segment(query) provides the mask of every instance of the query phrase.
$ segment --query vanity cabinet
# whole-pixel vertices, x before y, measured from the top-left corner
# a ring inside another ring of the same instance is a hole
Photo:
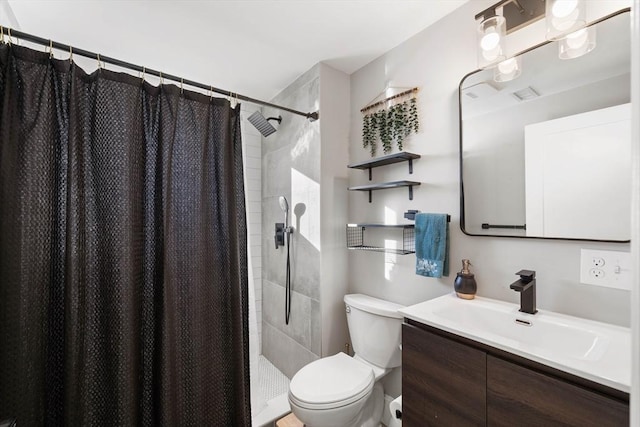
[[[403,327],[403,368],[402,372],[403,426],[582,426],[629,426],[629,413],[628,394],[591,382],[520,357],[407,319]]]

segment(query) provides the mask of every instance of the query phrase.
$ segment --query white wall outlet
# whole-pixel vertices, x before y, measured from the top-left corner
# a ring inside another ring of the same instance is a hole
[[[631,289],[631,258],[629,252],[611,251],[581,249],[580,283],[629,290]]]

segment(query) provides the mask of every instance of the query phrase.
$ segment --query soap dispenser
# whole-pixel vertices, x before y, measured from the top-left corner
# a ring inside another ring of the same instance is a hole
[[[477,286],[474,274],[471,274],[469,268],[471,264],[468,259],[463,259],[462,262],[463,267],[461,272],[457,273],[457,276],[454,283],[454,287],[456,294],[459,298],[466,299],[473,299],[477,291]]]

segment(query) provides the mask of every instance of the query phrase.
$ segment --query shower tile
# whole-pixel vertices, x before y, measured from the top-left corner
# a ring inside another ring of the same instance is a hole
[[[302,236],[297,235],[294,242],[291,273],[292,271],[292,287],[295,291],[314,299],[320,299],[320,251]]]
[[[318,300],[312,299],[311,302],[310,318],[311,318],[310,330],[311,344],[311,348],[312,352],[318,356],[321,356],[322,346],[321,314],[320,303]]]
[[[263,285],[263,320],[272,326],[293,339],[301,345],[308,349],[311,349],[311,336],[310,332],[311,324],[311,299],[296,292],[292,292],[291,297],[291,308],[290,321],[288,325],[285,324],[285,288],[266,280]]]
[[[261,165],[263,169],[263,197],[275,197],[281,195],[286,195],[290,192],[291,184],[291,169],[290,150],[288,146],[282,149],[263,155],[263,161]],[[276,200],[276,207],[278,206]]]
[[[290,378],[301,368],[311,362],[318,359],[318,356],[306,349],[294,340],[289,337],[266,322],[263,325],[263,355],[269,359],[275,366],[289,378]]]

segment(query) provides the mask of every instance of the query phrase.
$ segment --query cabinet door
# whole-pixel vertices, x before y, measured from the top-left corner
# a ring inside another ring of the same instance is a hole
[[[402,373],[403,427],[421,426],[486,426],[486,354],[480,351],[410,325],[404,324],[403,329]]]
[[[487,356],[487,406],[488,426],[577,426],[584,427],[629,426],[629,406],[624,403],[560,380],[491,356]]]

